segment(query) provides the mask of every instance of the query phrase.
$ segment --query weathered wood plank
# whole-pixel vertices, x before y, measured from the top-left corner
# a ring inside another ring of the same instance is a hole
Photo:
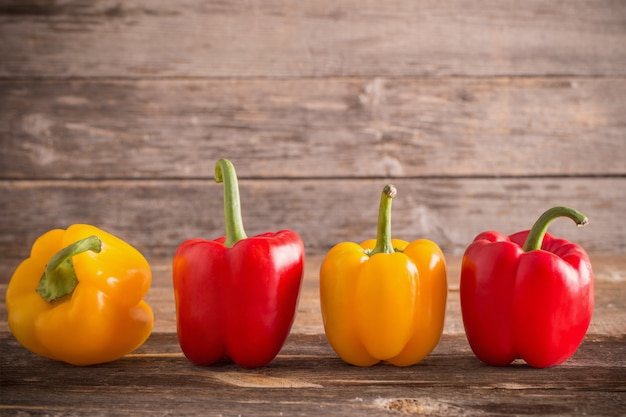
[[[232,77],[369,76],[514,75],[540,74],[549,75],[624,75],[626,67],[626,4],[621,0],[553,2],[480,0],[470,3],[460,0],[428,0],[417,3],[410,0],[372,1],[350,0],[284,2],[280,0],[211,2],[196,0],[154,2],[147,0],[89,2],[85,1],[63,2],[24,0],[1,0],[0,5],[0,76],[37,77],[160,77],[165,76]]]
[[[339,79],[196,81],[106,81],[0,82],[0,178],[212,178],[214,161],[223,156],[232,159],[243,178],[294,178],[456,176],[626,175],[626,150],[624,132],[626,128],[626,78],[577,79],[564,77],[521,79]]]
[[[344,364],[330,348],[323,333],[317,290],[317,272],[322,257],[309,257],[296,321],[287,342],[276,359],[267,367],[256,370],[241,369],[225,361],[213,367],[195,367],[183,357],[176,338],[169,261],[162,259],[156,262],[153,286],[147,299],[155,311],[156,323],[155,332],[139,350],[116,362],[84,368],[69,366],[39,357],[20,347],[7,330],[3,298],[6,287],[0,283],[0,359],[2,395],[0,399],[0,412],[4,415],[87,415],[91,416],[152,415],[247,415],[318,415],[322,412],[340,416],[365,414],[383,417],[393,411],[408,414],[448,416],[505,415],[513,414],[536,415],[548,414],[614,416],[625,407],[626,367],[626,325],[622,301],[625,295],[626,264],[622,255],[591,254],[596,267],[596,309],[588,335],[576,354],[562,365],[544,370],[529,369],[521,363],[505,368],[488,367],[479,363],[471,353],[462,330],[458,297],[459,256],[449,256],[450,284],[446,329],[438,347],[418,365],[406,368],[381,365],[370,368],[357,368]]]
[[[336,357],[323,338],[316,336],[291,336],[278,357],[267,367],[256,370],[244,370],[226,362],[212,367],[195,367],[178,352],[174,334],[154,334],[137,354],[109,364],[83,368],[72,367],[37,357],[18,346],[5,332],[0,337],[2,398],[1,409],[3,415],[67,415],[114,416],[129,415],[280,415],[316,416],[328,412],[338,416],[359,415],[388,416],[392,411],[410,414],[447,416],[488,415],[618,415],[626,406],[624,394],[626,342],[624,337],[588,337],[573,358],[558,367],[540,370],[518,365],[502,368],[484,366],[473,357],[463,336],[445,336],[435,351],[416,366],[401,368],[383,365],[367,368],[349,366]]]
[[[171,256],[182,241],[194,237],[215,238],[224,234],[222,185],[209,180],[61,181],[0,181],[0,264],[4,268],[8,260],[24,257],[36,237],[50,229],[80,222],[95,224],[131,242],[149,256]],[[616,219],[616,213],[626,213],[626,178],[539,178],[501,179],[461,178],[457,179],[398,179],[393,181],[399,191],[393,206],[393,233],[395,237],[410,240],[423,237],[435,240],[447,253],[460,254],[477,233],[489,228],[509,233],[529,228],[543,211],[557,204],[576,207],[590,218],[590,225],[580,230],[567,220],[555,221],[549,231],[582,244],[590,252],[626,252],[626,223]],[[285,228],[295,230],[303,237],[308,254],[324,252],[336,243],[348,240],[359,241],[375,236],[379,197],[386,180],[241,180],[240,184],[244,221],[248,235]]]

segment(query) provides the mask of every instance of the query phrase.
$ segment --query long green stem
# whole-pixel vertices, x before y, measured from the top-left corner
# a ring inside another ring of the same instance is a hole
[[[62,249],[53,256],[47,264],[46,269],[39,282],[37,291],[43,299],[50,302],[67,295],[71,293],[78,283],[72,261],[72,257],[81,253],[89,251],[100,253],[102,246],[102,242],[97,236],[93,235],[73,243]]]
[[[369,254],[371,256],[378,253],[394,253],[395,251],[392,244],[391,237],[391,213],[392,199],[397,193],[397,189],[391,184],[387,184],[382,190],[379,208],[378,219],[376,245],[374,248]]]
[[[580,212],[571,208],[563,206],[559,206],[549,209],[540,216],[531,229],[522,249],[526,252],[541,249],[543,240],[549,225],[553,220],[559,217],[567,217],[571,219],[580,227],[585,226],[588,222],[588,218]]]
[[[220,183],[224,183],[224,214],[226,234],[225,246],[231,247],[237,242],[247,237],[244,230],[241,212],[241,208],[238,184],[236,172],[232,163],[226,159],[219,159],[215,166],[214,177],[216,182]]]

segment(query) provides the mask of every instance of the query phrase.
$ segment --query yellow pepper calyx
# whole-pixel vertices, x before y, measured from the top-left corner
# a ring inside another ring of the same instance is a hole
[[[102,241],[95,235],[84,238],[69,245],[59,251],[50,259],[42,276],[37,287],[37,292],[45,301],[53,301],[71,294],[78,283],[74,269],[74,264],[72,261],[72,257],[81,253],[89,251],[99,253],[102,249]]]
[[[71,294],[74,290],[78,282],[71,257],[87,251],[98,253],[102,250],[102,242],[97,236],[93,235],[75,242],[62,249],[51,258],[39,282],[37,289],[37,293],[46,301],[50,302]]]

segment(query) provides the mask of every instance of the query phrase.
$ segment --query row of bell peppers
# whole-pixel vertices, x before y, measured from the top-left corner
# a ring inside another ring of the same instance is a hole
[[[193,239],[181,243],[173,258],[173,275],[178,339],[183,352],[192,363],[208,365],[227,358],[244,367],[261,367],[272,361],[283,346],[294,320],[304,269],[304,244],[296,232],[288,230],[247,237],[243,226],[237,177],[232,162],[222,158],[215,165],[215,180],[224,184],[225,236],[215,240]],[[462,261],[460,291],[462,317],[468,342],[476,357],[488,365],[505,366],[520,357],[533,367],[548,367],[562,363],[574,354],[587,332],[593,309],[593,271],[584,248],[546,233],[551,221],[563,215],[584,226],[587,217],[568,207],[556,207],[544,212],[531,229],[508,236],[492,231],[480,233],[467,248]],[[129,244],[93,226],[73,225],[65,230],[55,229],[43,234],[34,244],[29,258],[20,263],[7,288],[6,301],[10,331],[23,346],[39,355],[77,365],[91,365],[115,360],[140,347],[151,334],[154,319],[152,311],[143,299],[151,284],[151,269],[142,254]],[[320,301],[325,333],[332,348],[345,361],[356,366],[370,366],[383,361],[402,367],[418,363],[438,345],[443,330],[448,288],[444,254],[434,242],[424,239],[408,242],[391,238],[391,203],[397,192],[393,185],[386,185],[381,194],[376,238],[362,243],[342,242],[330,249],[320,268]]]

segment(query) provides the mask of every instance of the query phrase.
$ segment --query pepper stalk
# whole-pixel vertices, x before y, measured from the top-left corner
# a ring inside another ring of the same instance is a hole
[[[549,224],[555,219],[559,217],[567,217],[573,220],[579,228],[588,224],[588,218],[583,214],[575,209],[564,206],[556,206],[543,213],[533,225],[529,233],[523,246],[523,251],[527,252],[541,249],[544,237],[547,232]]]
[[[62,249],[53,256],[48,263],[38,285],[37,292],[44,300],[50,302],[65,296],[71,294],[78,284],[78,282],[72,260],[72,257],[88,251],[99,253],[102,248],[102,242],[97,236],[93,235],[75,242]]]
[[[396,252],[397,251],[393,246],[391,236],[391,214],[392,200],[397,193],[397,189],[391,184],[387,184],[382,190],[379,208],[377,230],[376,245],[367,255],[372,256],[378,253],[383,253],[387,254]]]
[[[243,225],[238,182],[236,171],[232,163],[228,160],[222,158],[216,162],[214,173],[215,182],[224,184],[224,215],[226,234],[226,238],[224,244],[227,247],[231,247],[240,240],[247,238]]]

